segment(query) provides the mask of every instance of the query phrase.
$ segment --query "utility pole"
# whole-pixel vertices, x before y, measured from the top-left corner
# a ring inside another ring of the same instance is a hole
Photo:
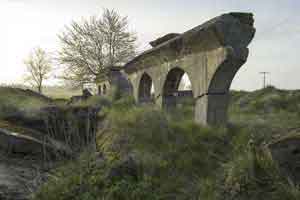
[[[263,88],[266,88],[266,78],[267,74],[270,74],[270,72],[261,72],[259,73],[263,75]]]

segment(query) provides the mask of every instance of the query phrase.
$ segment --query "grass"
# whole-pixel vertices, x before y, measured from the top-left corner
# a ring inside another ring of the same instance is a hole
[[[300,120],[299,122],[300,114],[300,91],[285,91],[277,89],[273,87],[269,87],[262,90],[251,92],[232,92],[232,103],[229,110],[229,115],[230,121],[234,124],[238,124],[249,129],[254,134],[256,138],[260,138],[265,137],[266,142],[274,138],[279,138],[290,133],[300,128]]]
[[[43,89],[43,93],[47,96],[48,96],[54,99],[68,99],[74,96],[82,95],[82,90],[80,89],[73,89],[69,86],[45,86]]]
[[[42,109],[46,107],[56,105],[53,100],[45,96],[39,94],[30,90],[24,89],[15,88],[7,87],[0,87],[0,121],[10,122],[10,129],[14,129],[15,126],[21,127],[25,127],[31,130],[33,129],[39,132],[44,132],[45,130],[43,119]],[[32,131],[28,131],[28,135],[32,133]]]
[[[180,107],[167,113],[153,106],[140,106],[135,104],[132,98],[124,98],[117,100],[109,100],[98,97],[93,97],[77,106],[82,107],[102,107],[100,127],[97,136],[97,152],[91,151],[84,152],[77,159],[68,161],[60,167],[53,170],[48,182],[34,195],[33,200],[96,200],[100,199],[111,200],[154,200],[182,199],[229,200],[244,200],[261,199],[279,200],[283,199],[292,200],[300,199],[300,191],[298,187],[290,184],[285,177],[281,175],[266,146],[270,142],[285,135],[297,132],[300,126],[299,119],[299,113],[300,91],[284,91],[271,87],[253,92],[233,92],[231,105],[229,111],[230,124],[226,127],[217,128],[213,127],[203,127],[192,122],[193,112],[192,102],[188,102],[186,106]],[[29,110],[39,108],[49,104],[34,98],[34,101],[41,101],[28,106]],[[20,98],[13,103],[14,107],[23,108],[25,99]],[[9,126],[7,122],[1,121],[0,126]],[[127,160],[133,160],[131,164]]]
[[[5,87],[0,87],[0,118],[5,118],[16,114],[23,113],[21,114],[31,115],[33,111],[38,110],[43,107],[48,106],[52,104],[52,100],[44,96],[40,95],[37,93],[27,90]]]
[[[64,174],[66,182],[61,180],[62,176],[56,179],[60,182],[51,182],[46,186],[37,194],[36,199],[116,199],[173,199],[175,196],[190,199],[199,191],[199,177],[207,177],[214,176],[214,169],[220,168],[219,161],[225,159],[223,155],[226,144],[226,139],[225,130],[217,130],[201,127],[189,121],[179,124],[170,120],[166,114],[158,110],[146,107],[138,107],[130,106],[128,101],[124,101],[121,112],[118,107],[121,103],[119,102],[108,112],[106,129],[97,137],[98,151],[103,153],[105,159],[106,167],[93,169],[93,158],[89,163],[85,163],[86,156],[81,162],[80,160],[70,165],[71,169],[67,167],[68,175]],[[128,177],[116,177],[112,180],[107,178],[110,170],[129,155],[133,156],[138,164],[138,178]],[[79,166],[83,163],[83,172],[73,165]],[[82,193],[74,193],[74,186]],[[77,174],[82,174],[81,179]],[[86,174],[86,170],[92,170]],[[56,176],[59,176],[60,171]],[[72,169],[74,166],[76,170]],[[191,190],[194,192],[187,192]]]

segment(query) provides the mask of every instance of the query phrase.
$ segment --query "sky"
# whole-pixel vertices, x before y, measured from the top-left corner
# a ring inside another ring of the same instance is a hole
[[[0,23],[1,27],[0,36],[0,83],[21,83],[26,69],[23,62],[34,47],[41,47],[52,53],[59,48],[59,42],[57,35],[73,20],[79,20],[83,17],[88,17],[92,15],[100,15],[104,8],[114,9],[124,16],[128,16],[131,30],[136,32],[139,38],[138,43],[141,49],[149,48],[148,42],[170,32],[182,33],[216,16],[229,12],[253,12],[255,19],[256,35],[250,46],[250,53],[247,63],[239,70],[232,83],[232,89],[243,90],[254,90],[262,87],[262,76],[258,72],[265,71],[271,72],[267,77],[267,83],[283,89],[300,89],[300,69],[298,61],[300,54],[300,17],[298,13],[300,9],[300,1],[291,0],[218,0],[96,0],[0,0]]]

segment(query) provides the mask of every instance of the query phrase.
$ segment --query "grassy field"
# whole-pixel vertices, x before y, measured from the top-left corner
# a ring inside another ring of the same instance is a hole
[[[232,92],[232,99],[229,113],[230,121],[229,126],[216,128],[212,127],[202,127],[194,123],[190,117],[192,108],[187,107],[171,113],[166,113],[152,106],[136,106],[131,98],[122,99],[112,103],[104,109],[105,118],[99,131],[97,139],[97,152],[85,152],[77,159],[53,171],[53,176],[33,198],[37,200],[96,200],[100,199],[113,200],[163,200],[167,199],[224,200],[296,200],[300,199],[300,191],[298,187],[290,183],[287,178],[281,175],[276,164],[271,158],[266,145],[273,140],[284,135],[296,134],[299,129],[299,91],[284,91],[271,87],[253,92]],[[185,113],[185,117],[177,116],[182,111]]]
[[[80,89],[75,89],[70,86],[66,85],[47,85],[43,87],[43,94],[48,97],[54,99],[68,99],[73,96],[80,95],[82,94],[82,90]],[[0,88],[11,88],[20,89],[24,90],[29,89],[33,91],[37,91],[35,89],[25,85],[19,84],[14,84],[10,85],[0,85]]]
[[[73,89],[67,86],[46,86],[44,89],[44,93],[45,95],[50,97],[54,99],[68,99],[72,97],[73,96],[82,95],[82,93],[81,89]]]
[[[52,99],[29,90],[7,87],[0,87],[0,128],[6,129],[10,131],[17,132],[21,134],[29,135],[35,137],[40,138],[40,132],[43,131],[43,123],[42,116],[40,111],[44,108],[56,104]]]
[[[229,115],[230,121],[234,124],[239,124],[240,126],[247,127],[253,131],[259,131],[262,136],[266,134],[273,138],[279,137],[299,130],[300,126],[300,91],[296,90],[292,91],[286,91],[277,89],[273,87],[268,87],[267,89],[250,92],[232,92],[232,102],[229,111]]]
[[[6,87],[0,87],[0,119],[8,117],[19,113],[23,113],[25,115],[29,115],[33,114],[33,111],[37,110],[43,107],[51,105],[53,102],[50,98],[41,95],[32,91],[28,90]]]

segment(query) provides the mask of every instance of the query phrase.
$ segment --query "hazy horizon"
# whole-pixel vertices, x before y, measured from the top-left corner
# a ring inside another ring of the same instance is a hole
[[[0,33],[0,52],[2,56],[0,79],[0,83],[22,83],[22,76],[25,70],[23,62],[33,48],[38,46],[52,52],[58,49],[59,43],[57,36],[63,29],[67,25],[73,20],[78,20],[82,17],[101,14],[104,7],[114,9],[124,16],[128,16],[132,30],[138,33],[140,50],[149,48],[148,42],[170,32],[182,33],[216,16],[229,12],[250,12],[254,13],[257,32],[254,40],[249,47],[250,53],[247,63],[238,72],[232,84],[232,89],[254,90],[262,87],[262,76],[258,73],[265,70],[271,73],[268,77],[268,83],[279,88],[290,89],[300,88],[300,82],[297,75],[300,71],[297,58],[300,45],[300,23],[297,14],[300,3],[291,0],[285,1],[258,1],[244,2],[236,0],[210,1],[189,0],[191,1],[169,0],[162,1],[154,0],[150,1],[126,0],[121,1],[111,0],[27,0],[0,0],[0,21],[3,27]]]

